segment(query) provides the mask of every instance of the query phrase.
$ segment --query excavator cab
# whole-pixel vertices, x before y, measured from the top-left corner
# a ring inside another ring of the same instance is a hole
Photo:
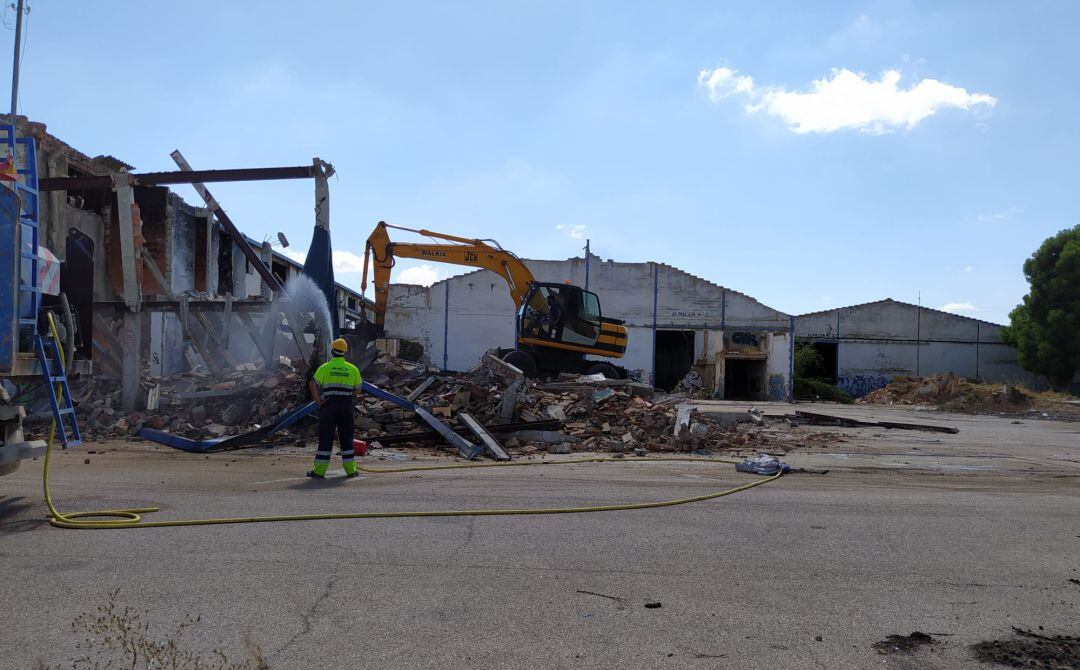
[[[584,373],[602,373],[609,377],[622,377],[626,372],[610,363],[587,360],[586,354],[621,359],[626,349],[627,331],[622,321],[603,317],[597,295],[578,286],[567,284],[533,282],[526,292],[518,313],[516,350],[504,352],[504,359],[525,371],[530,377],[541,373],[556,374],[561,371]]]
[[[592,348],[596,345],[601,329],[601,317],[599,301],[596,295],[577,286],[566,284],[536,283],[527,294],[520,315],[520,335],[522,339],[537,340],[540,346],[549,346],[552,342],[578,347]]]

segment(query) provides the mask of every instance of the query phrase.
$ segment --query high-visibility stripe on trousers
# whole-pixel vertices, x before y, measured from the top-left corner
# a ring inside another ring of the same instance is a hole
[[[344,469],[347,474],[356,473],[354,442],[354,410],[352,396],[329,396],[319,409],[319,444],[312,470],[319,475],[324,475],[329,466],[332,454],[335,432],[339,440],[339,447]]]

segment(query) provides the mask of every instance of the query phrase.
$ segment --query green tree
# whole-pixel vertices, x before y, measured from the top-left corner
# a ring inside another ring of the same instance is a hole
[[[1026,370],[1047,376],[1055,389],[1062,390],[1068,386],[1080,365],[1080,226],[1075,226],[1047,239],[1023,265],[1023,271],[1031,289],[1022,302],[1010,314],[1010,325],[1003,330],[1003,341],[1017,348],[1020,363]]]
[[[829,376],[825,369],[825,363],[823,358],[813,345],[808,343],[797,343],[794,353],[794,369],[795,377],[801,379],[823,379]]]

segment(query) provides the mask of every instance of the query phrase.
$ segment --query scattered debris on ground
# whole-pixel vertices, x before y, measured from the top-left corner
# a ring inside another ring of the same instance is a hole
[[[889,635],[883,640],[873,643],[872,647],[880,654],[911,653],[924,646],[936,644],[936,641],[928,634],[919,631],[915,631],[906,636],[893,634]]]
[[[1012,667],[1035,668],[1050,670],[1080,670],[1080,637],[1070,636],[1047,636],[1031,631],[1013,627],[1014,634],[1013,638],[984,641],[971,646],[972,653],[978,661]]]
[[[1026,416],[1034,418],[1046,418],[1075,420],[1080,419],[1080,400],[1060,393],[1034,391],[1012,384],[988,384],[959,377],[950,372],[928,377],[896,377],[886,386],[871,392],[856,401],[863,404],[929,406],[940,410],[967,413]]]
[[[365,381],[416,403],[471,441],[486,430],[510,453],[519,455],[592,451],[639,455],[652,452],[680,452],[782,455],[796,446],[820,446],[834,438],[827,435],[794,430],[788,421],[766,417],[753,409],[746,422],[729,423],[695,410],[690,402],[697,391],[690,379],[685,390],[667,395],[633,380],[606,378],[602,375],[562,375],[556,380],[538,381],[525,378],[520,371],[488,353],[474,369],[459,374],[440,371],[424,364],[382,354],[364,370]],[[145,408],[128,414],[120,411],[120,380],[103,375],[75,380],[71,388],[85,438],[95,440],[136,436],[143,427],[197,440],[234,436],[264,427],[286,411],[308,401],[302,362],[281,357],[270,371],[261,364],[245,363],[217,378],[187,372],[142,383]],[[446,445],[414,412],[364,393],[357,400],[356,435],[376,446]],[[305,444],[315,440],[315,421],[308,419],[274,435],[261,444]],[[37,426],[38,432],[48,429],[46,423]]]
[[[285,411],[305,401],[302,372],[283,356],[274,370],[265,370],[261,364],[242,363],[218,379],[192,373],[180,374],[143,382],[140,396],[145,399],[143,409],[130,413],[121,412],[120,381],[116,376],[99,375],[74,379],[70,385],[84,438],[94,440],[136,435],[143,426],[197,439],[204,439],[238,434],[264,426]]]

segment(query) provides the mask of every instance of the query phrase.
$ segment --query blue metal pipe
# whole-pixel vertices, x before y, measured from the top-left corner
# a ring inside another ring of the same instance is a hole
[[[443,367],[442,365],[443,370],[448,370],[448,320],[449,298],[449,278],[444,285],[445,290],[444,293],[444,338]]]
[[[652,383],[656,384],[655,375],[657,354],[656,350],[657,340],[657,324],[658,302],[658,265],[654,261],[653,266],[654,279],[653,292],[653,308],[652,331],[652,346],[653,350],[651,375]]]
[[[789,316],[789,372],[787,402],[793,402],[794,365],[795,331],[794,316]]]

